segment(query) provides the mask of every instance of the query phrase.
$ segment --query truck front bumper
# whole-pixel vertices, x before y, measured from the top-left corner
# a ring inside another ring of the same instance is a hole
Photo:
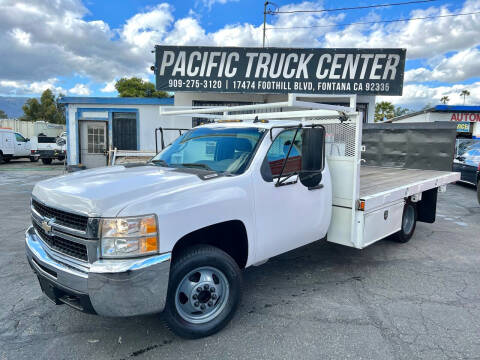
[[[167,253],[143,258],[116,260],[98,260],[91,264],[79,266],[77,262],[72,262],[65,256],[50,249],[39,237],[34,228],[30,227],[26,232],[26,255],[31,267],[38,276],[42,290],[54,303],[60,304],[64,303],[82,311],[107,316],[121,317],[161,312],[164,307],[167,293],[171,258],[171,253]]]

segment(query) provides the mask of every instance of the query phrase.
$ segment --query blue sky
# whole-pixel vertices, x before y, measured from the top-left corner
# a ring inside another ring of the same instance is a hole
[[[36,96],[47,87],[72,96],[117,96],[112,84],[119,78],[125,76],[137,76],[154,81],[148,68],[154,61],[150,51],[155,44],[237,46],[260,46],[263,15],[263,0],[196,0],[192,1],[114,0],[2,0],[0,4],[0,40],[4,45],[0,51],[0,95]],[[297,47],[407,47],[406,79],[403,97],[385,98],[397,104],[414,108],[436,103],[441,96],[448,95],[455,102],[459,102],[458,92],[467,87],[472,93],[468,100],[476,103],[480,102],[480,14],[387,24],[345,26],[340,24],[362,21],[372,21],[473,12],[480,12],[480,0],[439,0],[430,2],[380,8],[310,14],[291,14],[268,16],[268,26],[295,26],[336,24],[332,27],[307,30],[268,30],[267,45]],[[406,2],[410,0],[389,0],[299,1],[275,0],[280,10],[313,9],[329,9],[341,7],[364,6],[393,2]]]

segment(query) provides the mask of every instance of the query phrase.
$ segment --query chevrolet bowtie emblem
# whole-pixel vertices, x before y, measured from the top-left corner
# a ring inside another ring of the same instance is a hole
[[[52,228],[51,224],[53,221],[53,219],[49,219],[47,220],[43,220],[41,224],[42,229],[48,234],[51,232]]]

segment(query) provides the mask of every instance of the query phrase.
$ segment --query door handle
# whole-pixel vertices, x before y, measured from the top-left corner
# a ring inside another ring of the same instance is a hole
[[[325,186],[323,184],[319,184],[319,185],[311,187],[308,187],[308,190],[314,190],[321,189]]]

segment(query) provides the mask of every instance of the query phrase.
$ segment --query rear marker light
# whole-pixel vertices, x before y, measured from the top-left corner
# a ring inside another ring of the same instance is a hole
[[[360,211],[364,211],[365,209],[365,201],[363,200],[359,200],[358,203],[358,210]]]

